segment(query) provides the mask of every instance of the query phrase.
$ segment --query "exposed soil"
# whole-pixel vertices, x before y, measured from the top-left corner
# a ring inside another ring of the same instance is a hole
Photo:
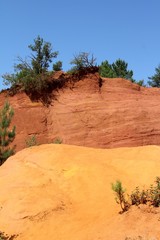
[[[119,215],[120,207],[115,201],[113,192],[110,185],[119,178],[129,194],[136,186],[147,187],[154,182],[156,176],[159,176],[160,163],[159,159],[160,153],[160,147],[156,146],[140,147],[136,148],[104,149],[96,149],[64,145],[59,145],[51,144],[49,145],[43,145],[23,150],[6,161],[0,168],[0,229],[10,235],[17,235],[16,240],[31,240],[35,239],[42,240],[58,240],[104,240],[108,239],[115,240],[160,240],[160,212],[159,208],[152,208],[146,205],[134,206],[127,212]]]
[[[50,104],[46,106],[42,101],[32,101],[24,92],[18,93],[13,96],[9,96],[7,91],[0,93],[0,106],[2,106],[7,97],[16,112],[12,123],[16,126],[16,137],[14,142],[17,146],[17,151],[26,147],[25,141],[30,137],[35,135],[39,143],[48,143],[52,142],[57,138],[62,139],[64,144],[69,144],[100,148],[112,148],[128,146],[160,145],[160,109],[159,105],[160,101],[160,89],[154,88],[145,88],[132,83],[128,80],[122,79],[112,79],[102,78],[96,73],[92,73],[79,77],[75,76],[71,77],[61,71],[49,79],[50,82],[66,82],[62,88],[58,88],[49,94]]]

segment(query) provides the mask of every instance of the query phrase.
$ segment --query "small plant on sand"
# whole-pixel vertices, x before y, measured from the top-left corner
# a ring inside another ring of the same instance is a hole
[[[155,207],[159,207],[160,205],[160,177],[156,177],[155,184],[155,186],[151,185],[149,191],[150,200],[151,204]]]
[[[122,184],[120,181],[116,181],[116,182],[114,185],[112,182],[112,189],[116,194],[116,202],[121,205],[122,212],[127,211],[130,207],[132,205],[137,205],[137,206],[141,204],[149,204],[149,206],[158,207],[160,207],[160,177],[156,177],[155,184],[156,185],[150,185],[150,188],[148,189],[144,189],[140,190],[139,187],[136,187],[134,191],[129,195],[128,196],[128,201],[126,201],[125,196],[125,190],[122,186]]]
[[[122,183],[118,180],[114,183],[112,183],[112,189],[115,193],[116,197],[115,199],[118,204],[120,204],[122,211],[123,212],[127,211],[129,206],[128,207],[128,203],[125,198],[125,190],[122,186]]]
[[[140,191],[139,187],[136,187],[134,191],[132,192],[130,196],[131,204],[132,205],[136,205],[138,206],[140,204],[146,204],[148,199],[148,190],[144,190],[144,189]]]
[[[26,147],[30,147],[38,145],[37,140],[35,135],[30,136],[25,142],[26,142]]]

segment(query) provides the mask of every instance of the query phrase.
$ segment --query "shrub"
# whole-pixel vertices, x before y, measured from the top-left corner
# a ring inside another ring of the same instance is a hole
[[[0,165],[1,165],[5,162],[7,158],[14,154],[14,148],[15,147],[11,148],[8,147],[10,143],[14,140],[15,136],[15,126],[12,127],[12,130],[9,129],[13,115],[14,115],[14,111],[12,107],[10,106],[9,102],[5,102],[3,107],[0,111]]]
[[[26,147],[30,147],[38,145],[37,142],[36,136],[34,135],[30,136],[25,142],[26,142]]]
[[[56,144],[62,144],[63,140],[61,138],[57,137],[57,139],[56,137],[53,143]]]
[[[54,64],[53,65],[53,71],[58,71],[62,70],[62,63],[63,62],[59,61]]]
[[[116,202],[120,205],[123,212],[127,210],[128,210],[131,205],[137,205],[150,203],[148,204],[151,205],[155,207],[159,207],[160,205],[160,177],[156,177],[155,184],[155,186],[153,185],[150,186],[150,188],[145,190],[145,189],[140,190],[139,187],[136,187],[134,191],[132,191],[131,195],[128,195],[130,200],[126,201],[124,193],[125,193],[125,191],[122,186],[122,184],[120,181],[116,181],[116,183],[114,184],[112,184],[112,189],[116,194]]]
[[[132,192],[130,196],[131,204],[133,205],[146,204],[148,200],[148,190],[144,190],[140,191],[138,186],[137,188],[136,186],[136,189]]]
[[[85,52],[81,52],[78,54],[74,55],[73,61],[72,59],[70,63],[73,65],[74,65],[72,69],[70,70],[74,72],[75,71],[79,71],[83,70],[87,68],[91,68],[95,66],[96,66],[96,62],[95,64],[96,58],[95,59],[92,53],[91,57],[89,57],[90,53]]]
[[[151,204],[155,207],[159,207],[160,205],[160,177],[157,177],[155,181],[156,186],[155,184],[155,186],[151,185],[149,190],[150,200]]]
[[[115,198],[117,203],[120,204],[121,208],[123,212],[128,210],[128,203],[125,198],[125,190],[122,186],[122,184],[118,179],[115,184],[113,182],[112,185],[112,189],[115,193],[116,194],[116,198]]]

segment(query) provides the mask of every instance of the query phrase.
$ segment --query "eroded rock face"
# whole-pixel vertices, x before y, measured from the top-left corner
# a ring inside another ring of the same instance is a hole
[[[152,88],[144,88],[123,79],[109,79],[103,78],[101,87],[99,74],[89,74],[73,85],[69,83],[65,88],[55,92],[51,104],[47,107],[40,102],[33,102],[27,97],[25,93],[20,93],[12,97],[7,97],[15,110],[15,114],[13,122],[16,126],[17,132],[16,137],[14,142],[17,146],[18,151],[26,146],[25,141],[30,136],[35,135],[39,143],[48,143],[53,142],[55,138],[63,139],[63,143],[93,147],[108,148],[128,146],[138,146],[145,145],[160,144],[160,94],[160,89]],[[1,106],[5,100],[6,92],[0,95]]]
[[[48,144],[25,149],[10,158],[1,166],[0,171],[0,230],[12,235],[18,235],[17,240],[31,240],[35,239],[42,240],[76,240],[74,239],[83,240],[104,240],[109,239],[113,240],[136,239],[160,239],[160,211],[156,210],[148,211],[147,206],[133,207],[129,211],[123,214],[119,214],[120,206],[116,203],[114,194],[111,188],[111,183],[115,182],[117,179],[121,180],[122,184],[129,194],[137,185],[141,188],[150,186],[159,175],[160,163],[159,159],[160,151],[160,147],[155,146],[151,146],[132,148],[106,149],[97,149],[66,145],[62,145]]]

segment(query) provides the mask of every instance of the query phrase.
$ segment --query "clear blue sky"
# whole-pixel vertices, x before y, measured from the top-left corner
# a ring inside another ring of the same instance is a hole
[[[103,60],[107,60],[111,63],[117,59],[120,58],[128,62],[128,69],[134,70],[134,78],[137,80],[143,79],[147,82],[148,76],[152,76],[155,72],[155,68],[160,64],[160,0],[83,0],[79,1],[73,0],[63,0],[59,1],[51,0],[0,0],[0,29],[1,33],[0,42],[0,75],[13,72],[13,66],[16,61],[18,55],[24,58],[30,54],[28,47],[29,44],[33,43],[33,39],[40,35],[44,40],[52,43],[53,49],[59,51],[58,60],[63,61],[63,69],[67,70],[71,67],[70,62],[74,54],[81,51],[93,53],[96,58],[99,65]],[[2,88],[2,78],[0,77],[0,88]]]

